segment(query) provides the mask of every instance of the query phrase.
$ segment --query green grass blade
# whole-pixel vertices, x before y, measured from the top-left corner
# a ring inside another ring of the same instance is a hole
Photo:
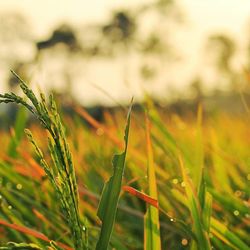
[[[232,193],[231,186],[229,181],[228,170],[225,166],[225,165],[229,164],[216,152],[218,152],[220,147],[219,144],[218,137],[215,132],[215,131],[212,130],[211,135],[212,156],[214,174],[214,178],[217,183],[220,183],[220,185],[218,185],[218,190],[221,192],[229,193],[230,194]]]
[[[197,238],[197,245],[196,247],[193,241],[193,248],[191,249],[200,249],[207,250],[211,250],[211,247],[208,235],[203,226],[202,215],[201,207],[199,201],[197,193],[196,193],[193,185],[191,180],[188,175],[185,168],[184,167],[183,162],[180,155],[180,164],[184,182],[185,183],[185,187],[188,205],[193,221],[194,228],[194,232]]]
[[[147,209],[146,213],[144,217],[144,249],[146,250],[161,249],[160,229],[159,216],[159,209],[150,205],[147,205]],[[146,134],[148,162],[147,172],[149,189],[149,195],[153,198],[157,200],[158,199],[157,188],[155,171],[154,164],[152,145],[150,135],[150,125],[148,117],[146,115]]]
[[[38,99],[34,93],[19,76],[12,72],[20,82],[20,87],[33,106],[29,105],[23,98],[12,93],[10,94],[0,95],[0,102],[7,103],[11,102],[23,105],[25,107],[32,112],[48,131],[50,135],[49,138],[49,143],[51,151],[52,159],[55,169],[51,168],[46,162],[41,151],[32,136],[31,132],[26,129],[26,134],[33,145],[40,160],[40,162],[49,178],[59,199],[63,211],[72,235],[72,239],[77,250],[88,249],[87,235],[86,224],[83,228],[80,218],[79,209],[78,191],[74,167],[71,154],[68,143],[67,144],[64,128],[57,110],[56,103],[51,95],[49,104],[48,105],[43,94],[40,95],[40,99]]]
[[[203,210],[203,224],[205,229],[208,235],[210,232],[210,223],[212,211],[212,195],[208,192],[206,190],[205,195],[205,202]]]
[[[233,233],[223,224],[219,221],[213,218],[211,220],[211,231],[214,235],[222,240],[228,245],[234,248],[235,249],[248,250],[250,249],[238,236]]]
[[[166,140],[165,141],[168,147],[172,152],[176,152],[177,146],[177,144],[175,140],[164,124],[164,123],[161,119],[161,118],[154,107],[151,107],[149,112],[148,114],[150,119],[153,123],[155,126],[163,136]]]
[[[192,178],[199,197],[201,197],[200,196],[202,181],[203,172],[204,160],[203,140],[202,135],[202,107],[203,106],[199,105],[197,115],[197,123],[196,142],[196,148],[195,159],[196,161],[194,165],[191,170],[192,170],[193,174],[191,175],[193,176]]]
[[[17,250],[15,249],[24,250],[24,249],[31,250],[42,250],[42,248],[41,248],[36,245],[31,243],[32,244],[20,243],[16,243],[10,242],[6,245],[8,246],[2,247],[0,247],[0,250]]]
[[[112,162],[113,166],[113,174],[107,183],[105,184],[99,206],[97,214],[101,221],[102,221],[102,225],[100,235],[96,247],[97,250],[106,250],[108,247],[114,224],[116,215],[118,202],[121,189],[123,175],[125,167],[125,161],[128,143],[129,128],[130,124],[130,120],[131,106],[128,115],[127,122],[124,139],[125,143],[125,148],[124,152],[118,155],[115,155]]]

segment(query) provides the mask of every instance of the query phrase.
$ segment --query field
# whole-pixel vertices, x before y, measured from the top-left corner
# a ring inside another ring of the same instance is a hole
[[[0,102],[19,102],[17,115],[14,122],[4,125],[10,129],[1,131],[0,174],[0,249],[132,249],[199,249],[203,250],[210,249],[250,249],[250,213],[249,209],[250,181],[250,161],[249,150],[250,146],[249,115],[234,116],[220,112],[213,114],[206,114],[200,104],[195,112],[191,112],[182,117],[177,114],[155,107],[149,98],[139,109],[129,111],[128,107],[122,107],[113,112],[104,111],[104,118],[99,123],[80,106],[74,105],[70,116],[63,112],[58,104],[58,112],[53,100],[45,101],[43,96],[39,100],[21,83],[24,91],[31,103],[12,94],[0,96]],[[102,193],[103,185],[109,180],[106,191]],[[122,153],[115,157],[112,164],[112,157],[118,153]],[[62,119],[61,123],[58,113]]]

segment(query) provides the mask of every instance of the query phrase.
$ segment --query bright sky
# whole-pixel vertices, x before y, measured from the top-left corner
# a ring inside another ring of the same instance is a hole
[[[180,0],[177,1],[183,10],[187,21],[184,25],[183,31],[180,35],[180,39],[176,42],[178,47],[183,49],[186,56],[186,60],[181,66],[182,68],[183,78],[187,77],[199,70],[200,62],[198,56],[203,43],[209,33],[222,32],[230,35],[235,39],[242,41],[246,40],[250,35],[250,28],[247,30],[250,25],[250,0]],[[4,1],[0,1],[0,11],[6,10],[24,13],[32,21],[33,25],[36,29],[37,34],[43,37],[49,35],[52,28],[59,23],[64,21],[74,24],[83,24],[87,22],[99,21],[108,18],[111,10],[122,7],[131,7],[142,3],[142,0],[93,0],[89,1],[77,0],[62,0],[58,1],[52,0],[8,0]],[[111,74],[113,78],[113,83],[108,83],[113,86],[120,81],[121,76],[115,76]],[[98,79],[89,79],[94,80],[98,83]],[[238,65],[242,65],[241,60]]]
[[[26,14],[32,18],[33,22],[37,25],[40,32],[45,32],[53,24],[66,20],[75,23],[81,23],[85,21],[99,20],[106,17],[112,9],[120,7],[120,6],[127,7],[135,6],[143,1],[141,0],[93,0],[89,1],[77,0],[62,0],[58,1],[52,0],[10,0],[6,1],[0,1],[0,10],[20,11]],[[250,13],[250,0],[245,0],[184,0],[180,1],[177,1],[187,14],[188,18],[197,29],[206,31],[208,29],[216,28],[239,32],[244,22],[249,19]]]
[[[250,34],[250,30],[247,35],[247,26],[250,27],[250,1],[248,0],[190,0],[183,0],[182,3],[191,22],[194,29],[198,32],[205,34],[208,32],[220,32],[227,33],[237,39],[246,39],[246,36]]]
[[[29,17],[31,17],[40,32],[44,34],[51,26],[64,21],[69,21],[70,23],[77,24],[86,22],[99,21],[106,17],[112,9],[117,8],[121,6],[132,6],[137,4],[141,2],[140,0],[130,0],[126,1],[120,0],[93,0],[89,1],[77,0],[62,0],[58,1],[54,0],[9,0],[7,1],[0,1],[0,9],[14,11],[12,10],[20,11],[24,13]]]

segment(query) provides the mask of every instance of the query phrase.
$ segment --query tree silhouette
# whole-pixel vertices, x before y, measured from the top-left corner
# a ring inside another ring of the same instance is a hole
[[[126,42],[131,39],[132,39],[135,33],[136,29],[136,23],[134,18],[130,15],[128,11],[116,11],[118,12],[114,12],[112,17],[110,23],[106,24],[101,27],[103,35],[107,38],[113,43],[120,42]]]
[[[232,70],[230,63],[231,63],[231,60],[234,55],[236,48],[235,41],[234,43],[233,39],[228,36],[220,34],[216,35],[209,36],[208,43],[210,49],[214,50],[217,56],[216,61],[217,67],[221,70],[225,72],[231,72]]]
[[[43,41],[38,41],[36,44],[38,50],[40,50],[50,48],[58,44],[58,43],[62,43],[71,48],[71,49],[75,49],[79,48],[76,36],[74,31],[73,28],[68,25],[64,24],[54,30],[51,36],[47,39]]]

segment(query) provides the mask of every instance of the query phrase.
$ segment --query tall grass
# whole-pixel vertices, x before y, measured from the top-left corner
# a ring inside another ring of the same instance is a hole
[[[13,93],[0,95],[0,102],[5,103],[13,102],[20,104],[27,109],[36,117],[40,124],[32,123],[26,132],[29,142],[23,136],[22,132],[26,122],[25,115],[22,110],[17,118],[11,138],[6,132],[1,132],[1,137],[4,143],[0,155],[0,230],[0,249],[125,249],[220,249],[249,249],[249,194],[249,146],[250,146],[248,125],[243,117],[236,118],[225,115],[207,117],[203,120],[201,106],[193,118],[184,119],[175,114],[165,114],[150,104],[146,121],[143,112],[136,113],[136,120],[128,113],[128,120],[124,120],[124,111],[118,111],[112,116],[105,112],[105,123],[98,122],[79,106],[74,107],[75,113],[70,117],[64,116],[65,123],[63,124],[52,95],[48,100],[41,94],[39,99],[27,85],[18,77],[25,98],[18,96]],[[127,123],[125,134],[125,143],[120,139],[123,134],[122,123]],[[123,152],[113,158],[113,169],[110,160],[118,150]],[[88,121],[89,125],[85,125],[79,116]]]
[[[150,204],[148,204],[144,219],[144,249],[146,250],[161,249],[160,233],[159,212],[158,208],[153,206]],[[148,192],[151,197],[157,200],[158,200],[157,186],[155,170],[153,154],[153,153],[150,130],[150,123],[148,117],[148,115],[146,115],[146,137],[148,162],[147,167],[147,171],[148,185],[149,189]]]
[[[80,220],[78,201],[78,190],[73,162],[71,153],[65,136],[65,132],[59,115],[58,114],[56,105],[52,95],[50,96],[49,105],[46,104],[46,100],[43,94],[39,95],[41,100],[38,100],[32,90],[28,88],[24,81],[21,79],[13,71],[13,73],[19,80],[21,89],[33,106],[29,105],[26,100],[18,96],[13,93],[9,94],[1,95],[2,102],[7,102],[20,103],[35,115],[40,121],[44,127],[49,132],[48,139],[48,144],[53,163],[53,165],[49,166],[45,159],[41,150],[33,138],[32,133],[28,130],[25,131],[30,141],[33,145],[40,162],[50,181],[57,195],[62,208],[62,211],[67,221],[71,233],[75,248],[78,249],[87,249],[87,229],[85,224],[84,226]]]

